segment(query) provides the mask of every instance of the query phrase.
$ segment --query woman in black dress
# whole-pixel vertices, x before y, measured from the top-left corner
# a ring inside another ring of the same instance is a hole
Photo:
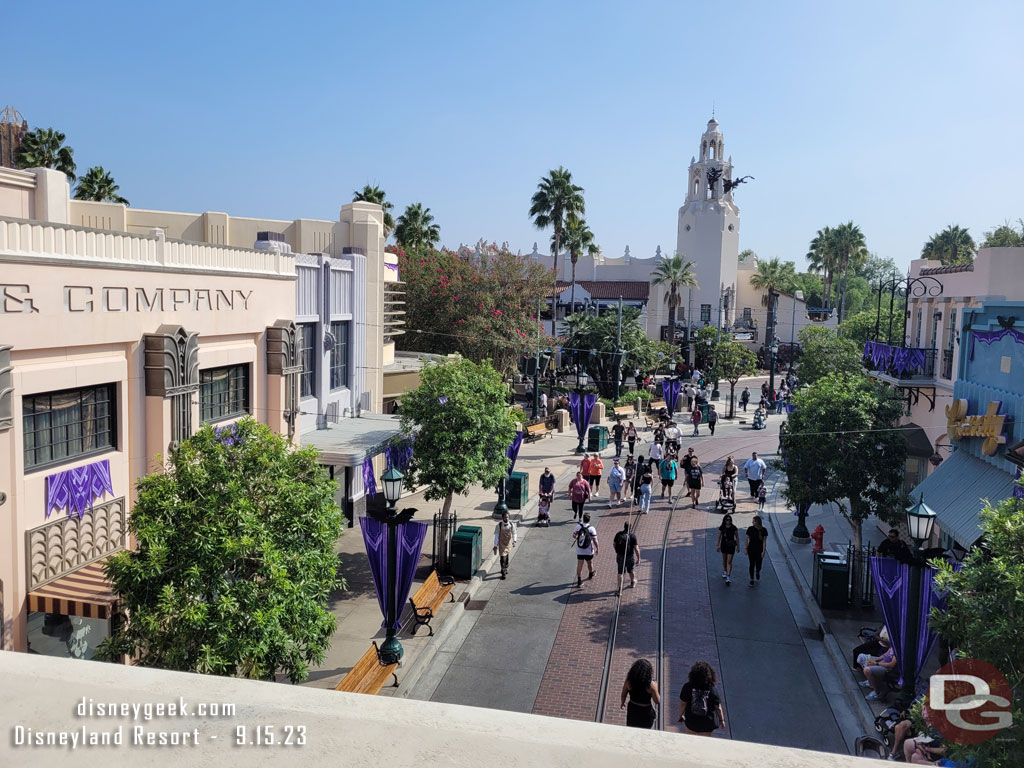
[[[621,692],[621,708],[626,708],[627,712],[626,726],[649,729],[654,725],[657,706],[661,703],[657,684],[653,679],[653,668],[650,662],[644,659],[639,659],[633,663],[628,673]],[[629,700],[627,708],[627,696]]]
[[[722,576],[725,580],[727,586],[731,584],[731,574],[734,556],[739,546],[738,535],[738,528],[733,524],[732,514],[726,514],[719,528],[716,550],[722,554],[723,564],[723,572]]]
[[[679,721],[685,724],[686,732],[692,735],[710,736],[719,727],[726,728],[726,722],[720,698],[715,689],[716,675],[710,664],[704,661],[697,661],[690,670],[687,683],[683,687],[680,694],[680,708]]]

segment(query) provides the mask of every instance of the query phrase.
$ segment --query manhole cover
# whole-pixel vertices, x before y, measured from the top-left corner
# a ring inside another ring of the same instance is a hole
[[[487,600],[466,600],[464,607],[465,610],[471,610],[482,611],[486,606],[488,602]]]

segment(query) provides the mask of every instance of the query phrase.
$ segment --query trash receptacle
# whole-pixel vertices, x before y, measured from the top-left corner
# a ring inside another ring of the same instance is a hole
[[[608,429],[604,426],[591,426],[588,432],[588,452],[600,452],[606,448],[608,441]]]
[[[479,567],[482,560],[482,528],[478,526],[461,525],[452,538],[451,549],[451,569],[454,576],[461,579],[470,579]]]
[[[529,477],[527,473],[523,472],[512,472],[509,478],[506,482],[506,503],[509,509],[522,509],[526,506],[529,495]]]
[[[829,610],[844,610],[848,607],[849,599],[849,575],[847,563],[840,553],[828,552],[826,553],[817,553],[816,566],[814,576],[813,591],[820,607]]]
[[[700,410],[702,418],[702,424],[708,424],[709,404],[707,403],[699,403],[698,406]]]

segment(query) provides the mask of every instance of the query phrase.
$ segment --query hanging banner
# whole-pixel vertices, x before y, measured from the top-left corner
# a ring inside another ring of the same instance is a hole
[[[675,409],[676,402],[681,388],[681,381],[665,379],[662,382],[663,397],[666,403],[668,415],[671,417]]]
[[[569,393],[569,410],[571,418],[576,427],[578,439],[582,440],[585,437],[597,396],[593,394],[581,395],[577,393]]]
[[[364,492],[366,496],[371,497],[376,494],[376,483],[374,474],[374,470],[372,462],[372,458],[366,458],[362,465],[362,471]]]
[[[522,443],[524,434],[522,431],[517,431],[513,440],[506,452],[506,456],[510,461],[507,473],[510,477],[514,469]]]
[[[103,460],[60,472],[47,476],[47,502],[45,515],[48,518],[54,509],[65,509],[69,517],[77,515],[80,519],[86,510],[91,511],[95,501],[102,498],[104,493],[113,494],[109,460]]]
[[[428,526],[425,522],[409,521],[396,526],[396,579],[394,584],[388,584],[387,551],[388,525],[372,517],[360,517],[360,524],[380,610],[385,617],[381,626],[386,630],[386,598],[390,589],[394,591],[396,610],[395,631],[402,627],[398,618],[408,597],[415,574]]]

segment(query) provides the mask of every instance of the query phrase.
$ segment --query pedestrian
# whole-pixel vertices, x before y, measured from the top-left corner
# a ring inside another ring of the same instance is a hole
[[[691,410],[693,406],[693,402],[695,394],[695,391],[691,384],[688,383],[684,386],[683,391],[686,397],[687,403],[687,410]]]
[[[659,422],[655,427],[653,431],[653,438],[652,436],[653,443],[659,445],[659,447],[663,446],[665,441],[666,431],[665,427]]]
[[[590,497],[590,487],[587,481],[583,476],[581,472],[577,472],[575,479],[569,483],[569,493],[573,511],[573,519],[582,518],[584,511],[584,504]]]
[[[501,579],[506,579],[507,575],[511,550],[517,544],[517,526],[509,520],[509,514],[506,510],[502,515],[501,521],[497,523],[494,536],[494,553],[500,555]]]
[[[708,426],[712,437],[715,433],[715,429],[717,424],[718,418],[718,414],[715,409],[715,405],[711,405],[709,409],[708,418]]]
[[[546,419],[547,415],[548,401],[548,397],[545,392],[541,392],[539,401],[540,407],[540,416]]]
[[[769,386],[767,381],[762,382],[761,389],[762,397],[766,397],[769,393]]]
[[[687,452],[684,456],[680,462],[681,469],[685,472],[689,467],[695,456],[694,450],[692,446],[687,448]]]
[[[625,480],[625,474],[620,464],[619,458],[613,459],[613,466],[610,471],[608,480],[609,500],[608,507],[620,506],[622,502],[623,488]]]
[[[632,421],[630,421],[625,433],[630,457],[634,455],[635,446],[637,441],[639,438],[638,433]]]
[[[719,727],[723,728],[727,726],[720,698],[715,689],[717,677],[709,663],[705,661],[697,661],[690,670],[687,681],[682,688],[680,695],[680,707],[679,722],[683,722],[687,733],[693,735],[710,736]]]
[[[693,424],[693,431],[691,436],[695,437],[699,436],[699,426],[702,420],[702,414],[699,407],[694,407],[692,411],[690,419]]]
[[[671,493],[678,470],[678,465],[674,458],[669,457],[662,461],[660,467],[660,474],[662,486],[661,491],[661,497],[664,498],[666,490],[669,492],[669,497],[671,500]]]
[[[651,729],[656,719],[656,707],[661,706],[660,695],[656,681],[653,680],[653,668],[650,662],[645,659],[639,659],[633,663],[628,673],[621,692],[621,708],[626,708],[626,726],[631,727]]]
[[[634,471],[633,488],[633,494],[637,503],[639,503],[639,499],[640,487],[643,475],[647,470],[647,462],[641,455],[637,461]]]
[[[591,462],[589,453],[584,453],[580,463],[579,471],[581,472],[585,481],[592,487],[591,480]]]
[[[766,500],[766,484],[762,478],[759,485],[757,495],[759,513],[763,513]]]
[[[723,572],[722,576],[725,580],[727,586],[731,584],[731,574],[733,562],[733,558],[738,547],[738,528],[733,524],[732,514],[726,514],[718,530],[718,539],[716,545],[716,551],[721,553],[723,564]]]
[[[624,475],[623,494],[623,498],[627,500],[633,495],[634,487],[634,480],[636,472],[636,465],[634,461],[634,457],[631,455],[627,457],[626,462],[623,468]]]
[[[623,529],[616,534],[613,541],[613,546],[616,554],[617,570],[617,595],[621,593],[623,577],[623,573],[628,573],[631,579],[630,588],[635,587],[636,580],[634,572],[634,567],[639,558],[639,553],[637,537],[630,529],[628,521],[623,524]]]
[[[600,484],[603,472],[603,463],[598,453],[592,453],[590,463],[590,475],[589,480],[591,487],[592,493],[595,498],[599,497],[599,492]]]
[[[582,583],[581,575],[584,562],[586,563],[589,571],[588,579],[592,579],[596,573],[593,564],[593,558],[599,551],[596,529],[590,523],[591,517],[589,512],[584,512],[580,522],[576,524],[573,534],[573,541],[576,548],[577,557],[576,580],[576,586],[580,587]]]
[[[912,555],[907,544],[900,539],[899,532],[896,528],[891,528],[888,533],[887,538],[880,543],[877,548],[877,555],[880,557],[887,557],[894,558],[902,562],[908,563],[912,562]]]
[[[754,515],[752,525],[746,530],[745,543],[745,552],[748,558],[749,568],[749,586],[755,586],[755,579],[759,583],[763,561],[766,554],[767,543],[766,541],[768,533],[762,522],[762,518],[758,515]]]
[[[652,495],[654,464],[653,461],[643,469],[643,474],[637,473],[640,478],[639,492],[639,509],[641,514],[648,514]]]
[[[766,475],[766,465],[764,461],[758,458],[757,452],[753,452],[751,458],[743,466],[745,476],[748,481],[751,496],[756,499],[761,480]]]
[[[540,477],[539,482],[539,490],[540,494],[545,495],[553,494],[555,485],[555,477],[548,467],[545,467],[544,471]]]
[[[745,386],[740,399],[743,412],[747,412],[747,406],[750,400],[750,392],[749,387]]]
[[[665,430],[665,446],[667,450],[673,451],[678,451],[681,443],[681,432],[674,421],[670,421],[667,428]]]
[[[694,455],[686,471],[686,481],[693,508],[698,508],[700,493],[703,486],[703,471],[700,466],[698,457]]]
[[[615,447],[615,458],[620,458],[622,453],[622,447],[625,429],[620,420],[617,419],[611,430]]]
[[[781,414],[783,409],[785,394],[785,389],[783,385],[783,388],[775,393],[775,406],[776,414]]]
[[[650,458],[652,461],[660,463],[660,462],[663,457],[663,449],[661,443],[657,442],[653,442],[651,446],[650,451]]]

